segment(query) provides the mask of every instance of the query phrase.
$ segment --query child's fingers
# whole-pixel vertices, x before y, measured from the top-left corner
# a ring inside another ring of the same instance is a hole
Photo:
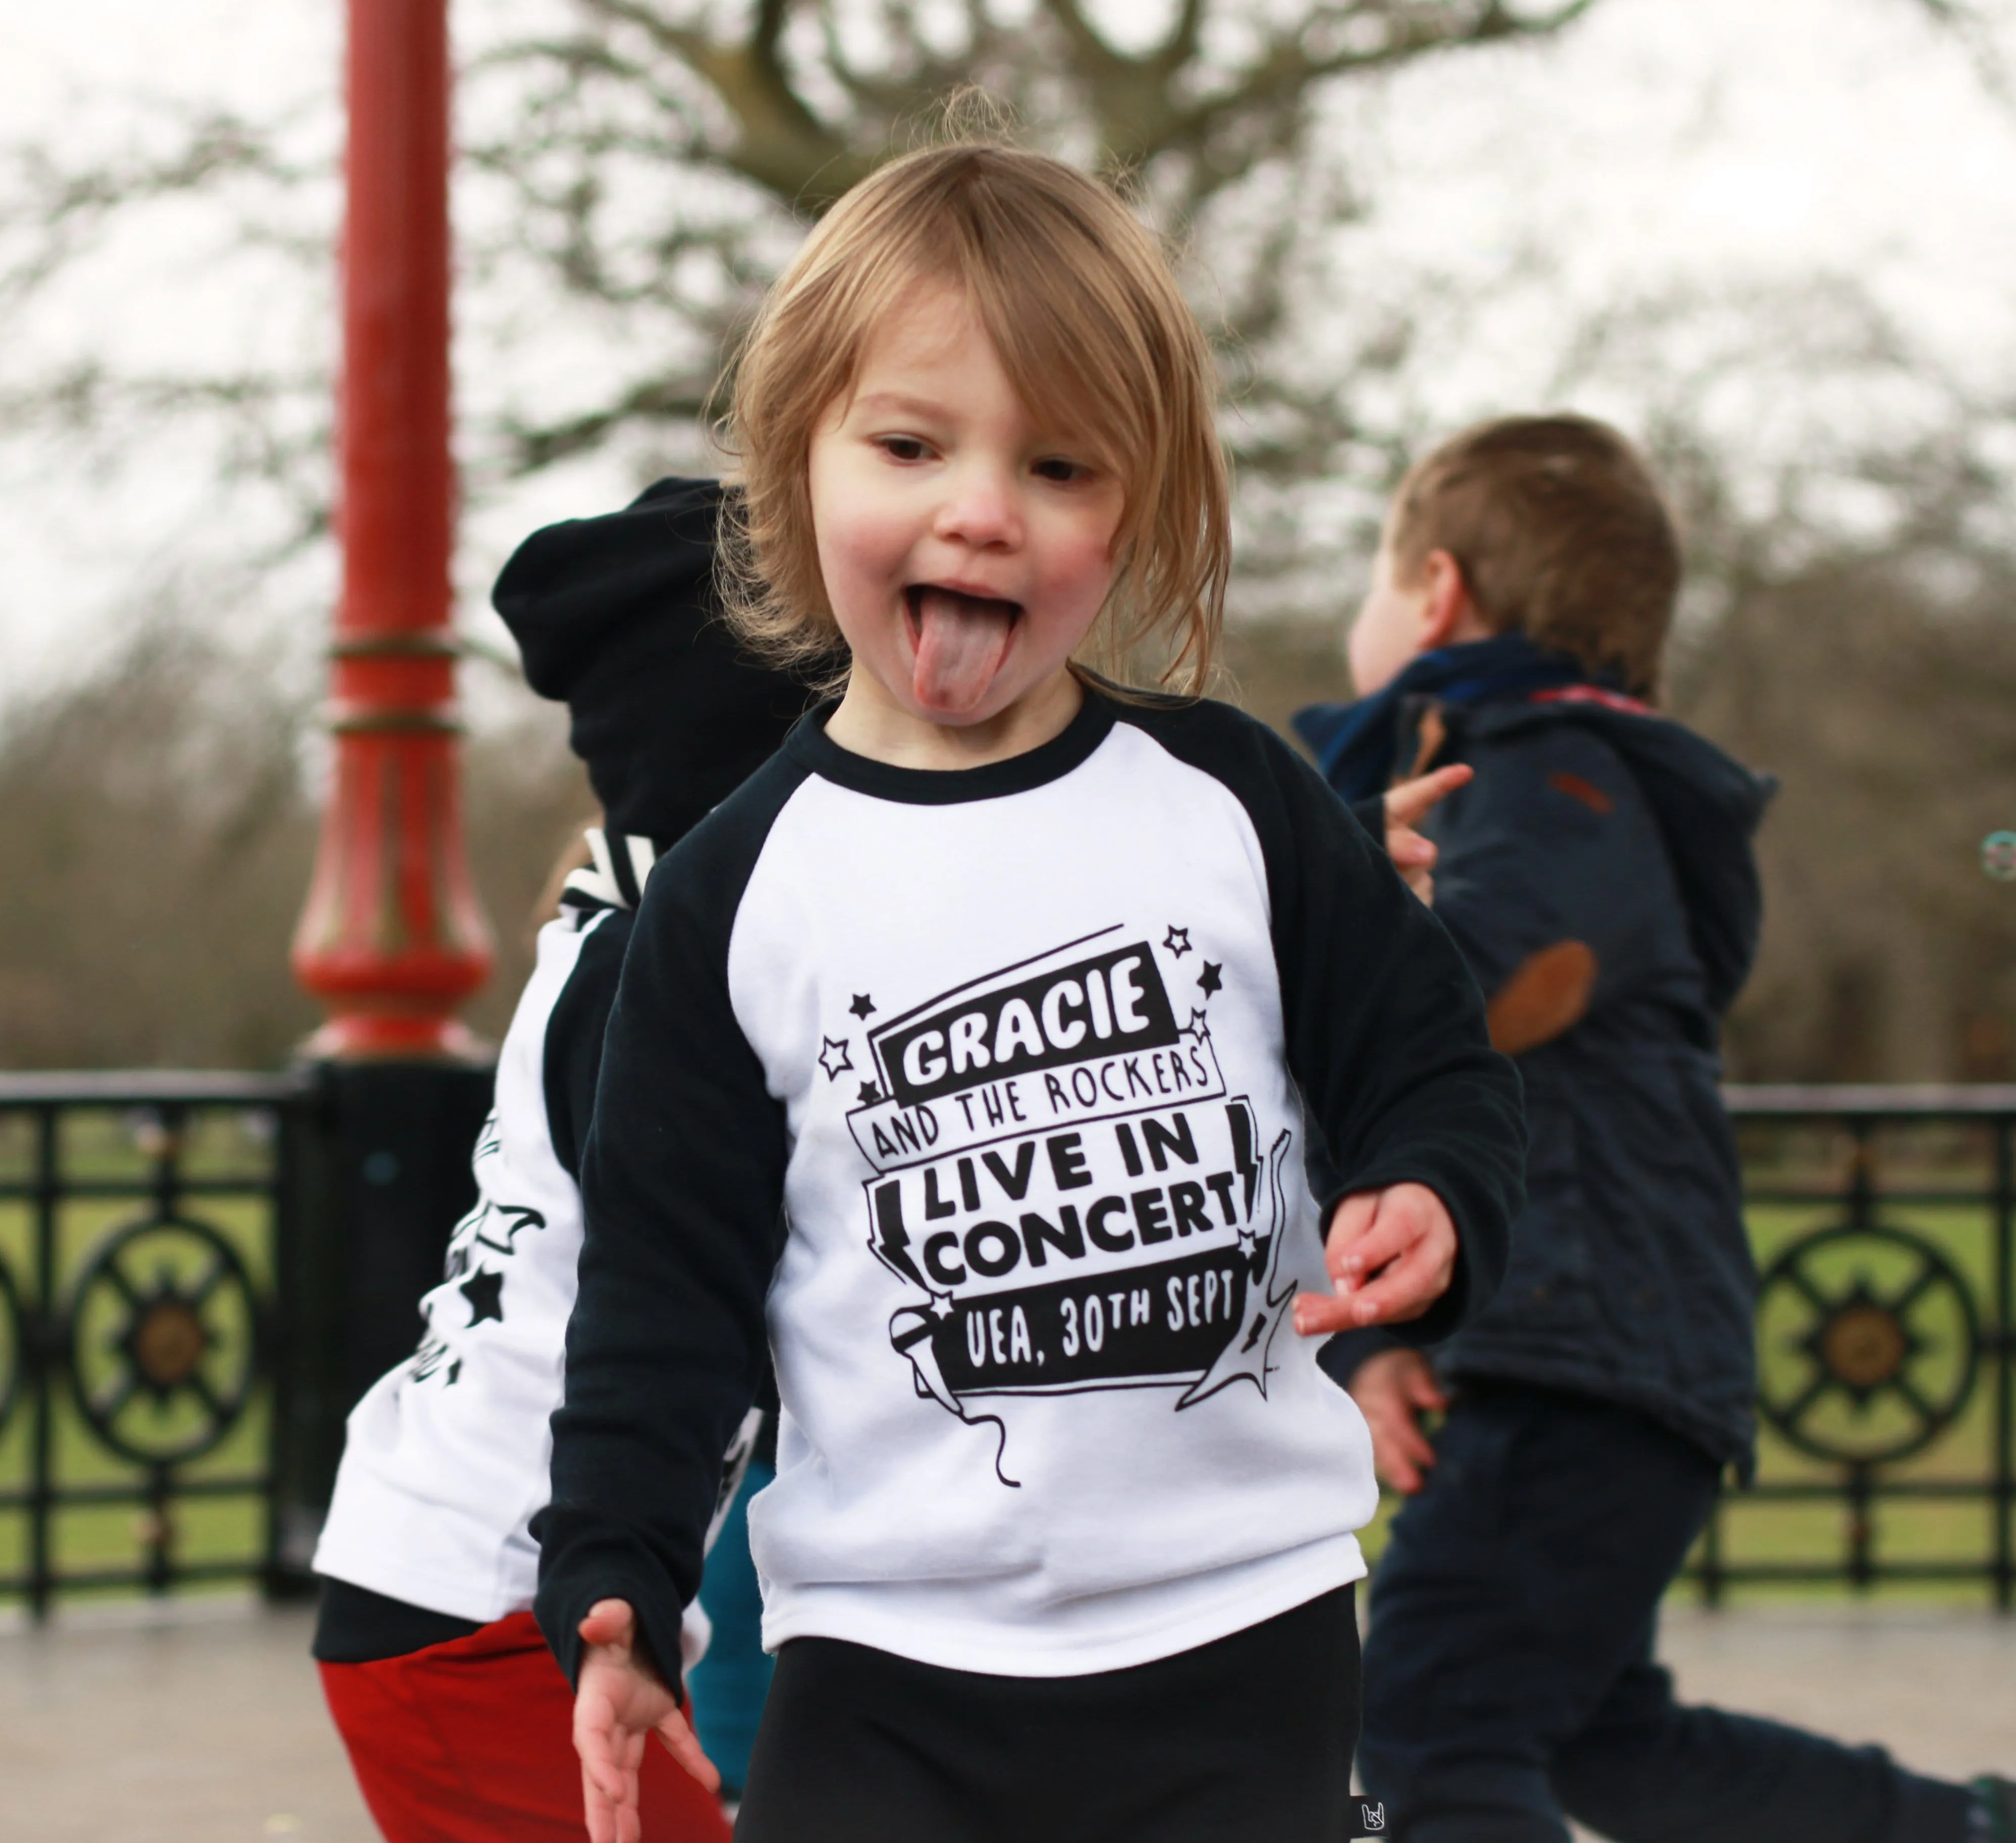
[[[1388,855],[1395,866],[1404,872],[1411,869],[1432,867],[1438,855],[1438,847],[1433,842],[1416,831],[1404,829],[1389,833],[1388,839]]]
[[[1344,1298],[1312,1293],[1298,1294],[1294,1303],[1292,1324],[1298,1334],[1306,1337],[1328,1336],[1336,1333],[1358,1328],[1360,1322],[1355,1315],[1356,1296]]]
[[[1375,1470],[1391,1488],[1405,1496],[1416,1495],[1425,1484],[1425,1471],[1434,1464],[1434,1449],[1410,1420],[1403,1420],[1386,1431],[1373,1428]]]
[[[1352,1394],[1364,1416],[1373,1442],[1375,1469],[1384,1482],[1403,1495],[1414,1495],[1424,1482],[1424,1469],[1434,1464],[1434,1450],[1419,1427],[1402,1384],[1389,1376],[1374,1379],[1369,1386],[1355,1378]]]
[[[1473,778],[1474,769],[1467,765],[1456,764],[1415,778],[1389,790],[1384,796],[1384,815],[1389,830],[1395,826],[1411,826],[1445,797]]]
[[[675,1709],[659,1722],[654,1730],[664,1748],[691,1776],[711,1793],[718,1791],[722,1776],[701,1747],[694,1732],[681,1713]]]
[[[1431,1368],[1424,1362],[1410,1369],[1401,1379],[1400,1386],[1411,1405],[1417,1409],[1439,1413],[1445,1412],[1449,1406],[1448,1398],[1441,1389]]]
[[[1418,1317],[1445,1291],[1453,1272],[1454,1252],[1453,1246],[1446,1251],[1425,1238],[1388,1265],[1373,1280],[1339,1302],[1351,1309],[1356,1326],[1403,1322]]]
[[[629,1604],[621,1600],[610,1599],[596,1602],[577,1626],[578,1635],[588,1645],[616,1647],[628,1650],[634,1642],[635,1615]]]
[[[1362,1285],[1413,1246],[1425,1231],[1426,1212],[1409,1206],[1409,1200],[1398,1187],[1374,1194],[1374,1215],[1362,1232],[1343,1242],[1334,1236],[1327,1249],[1328,1269],[1341,1294]]]
[[[603,1792],[596,1776],[585,1761],[582,1766],[582,1791],[584,1816],[590,1843],[616,1843],[614,1807]]]
[[[635,1775],[626,1775],[608,1758],[590,1758],[585,1752],[582,1756],[584,1814],[591,1843],[635,1843]],[[625,1820],[626,1806],[633,1821],[626,1838]]]
[[[1370,1227],[1377,1211],[1381,1192],[1358,1192],[1345,1197],[1334,1209],[1325,1237],[1326,1251],[1331,1258],[1328,1265],[1334,1276],[1337,1271],[1337,1259],[1357,1244]]]

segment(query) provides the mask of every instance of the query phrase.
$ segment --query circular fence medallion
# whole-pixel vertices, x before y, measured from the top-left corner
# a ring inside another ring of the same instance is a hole
[[[1969,1285],[1941,1249],[1917,1233],[1892,1226],[1841,1225],[1800,1237],[1782,1251],[1762,1277],[1757,1316],[1761,1369],[1758,1402],[1766,1420],[1795,1448],[1816,1458],[1854,1465],[1892,1462],[1924,1449],[1964,1410],[1975,1385],[1980,1355],[1978,1316]]]
[[[73,1298],[70,1343],[71,1377],[80,1409],[99,1440],[121,1456],[144,1464],[184,1462],[214,1449],[240,1420],[256,1382],[258,1305],[252,1283],[239,1254],[214,1227],[193,1219],[135,1222],[114,1231],[99,1245],[79,1277]]]

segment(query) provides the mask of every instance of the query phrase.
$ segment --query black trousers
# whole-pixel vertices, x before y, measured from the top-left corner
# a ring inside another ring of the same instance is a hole
[[[1366,1712],[1359,1764],[1368,1793],[1388,1804],[1395,1835],[1410,1843],[1568,1843],[1564,1812],[1616,1843],[1964,1843],[1969,1794],[1904,1772],[1877,1748],[1853,1748],[1772,1722],[1676,1702],[1669,1676],[1653,1661],[1657,1607],[1713,1504],[1719,1469],[1709,1456],[1638,1412],[1540,1388],[1467,1387],[1443,1427],[1428,1485],[1399,1515],[1373,1582],[1365,1663]]]
[[[1115,1672],[1063,1678],[1010,1677],[939,1668],[840,1640],[805,1638],[783,1647],[755,1744],[736,1835],[738,1843],[1337,1843],[1351,1834],[1350,1768],[1359,1717],[1359,1658],[1353,1591],[1347,1587],[1220,1640],[1165,1659]]]

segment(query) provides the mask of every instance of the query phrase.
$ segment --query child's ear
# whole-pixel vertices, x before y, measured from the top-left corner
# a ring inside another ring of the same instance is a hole
[[[1426,595],[1420,607],[1424,650],[1431,650],[1451,644],[1466,636],[1465,631],[1476,624],[1475,610],[1460,563],[1449,551],[1438,549],[1430,552],[1422,563],[1421,574]]]

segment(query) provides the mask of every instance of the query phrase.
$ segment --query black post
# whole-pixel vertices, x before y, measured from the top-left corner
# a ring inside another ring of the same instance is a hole
[[[33,1410],[28,1540],[28,1608],[31,1619],[38,1623],[46,1618],[52,1594],[52,1524],[54,1496],[54,1395],[62,1370],[64,1343],[58,1295],[57,1207],[59,1185],[59,1110],[52,1103],[37,1107],[34,1190],[34,1301],[24,1359]]]
[[[1700,1580],[1703,1607],[1712,1610],[1719,1609],[1724,1600],[1725,1581],[1722,1545],[1724,1499],[1719,1488],[1703,1532]]]
[[[472,1154],[491,1103],[495,1070],[486,1065],[445,1061],[323,1062],[313,1065],[311,1104],[289,1115],[281,1161],[286,1222],[281,1235],[274,1501],[267,1542],[268,1590],[283,1594],[305,1585],[308,1560],[333,1487],[347,1413],[379,1377],[413,1355],[422,1326],[417,1301],[440,1279],[448,1236],[474,1200]]]
[[[1994,1272],[1994,1330],[1991,1349],[1995,1382],[1993,1539],[1993,1590],[1997,1611],[2007,1614],[2016,1603],[2016,1553],[2012,1553],[2012,1521],[2016,1521],[2016,1170],[2012,1170],[2012,1132],[2016,1132],[2016,1120],[2006,1114],[1995,1121]]]
[[[343,1262],[336,1193],[333,1110],[318,1065],[303,1070],[304,1092],[280,1110],[275,1174],[275,1303],[268,1334],[274,1375],[273,1434],[266,1528],[265,1586],[268,1598],[293,1597],[311,1590],[308,1565],[340,1454],[344,1412],[337,1382],[337,1353],[342,1328]]]

